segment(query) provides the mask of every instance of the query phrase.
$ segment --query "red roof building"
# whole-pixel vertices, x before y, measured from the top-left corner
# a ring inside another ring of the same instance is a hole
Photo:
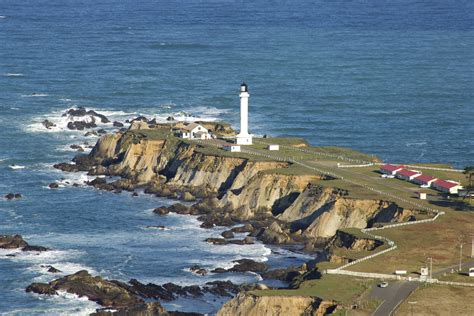
[[[420,172],[406,169],[401,169],[403,170],[398,171],[396,175],[396,177],[401,179],[410,181],[414,179],[416,177],[420,176],[421,174]]]
[[[457,194],[459,189],[462,189],[462,186],[458,183],[453,181],[453,182],[440,179],[438,179],[432,183],[432,186],[436,189],[442,192],[454,194]]]
[[[435,180],[436,182],[437,178],[427,175],[421,175],[416,177],[411,181],[414,183],[421,185],[431,185]]]
[[[394,175],[399,171],[403,169],[403,167],[402,166],[387,164],[380,166],[380,172],[384,174]]]

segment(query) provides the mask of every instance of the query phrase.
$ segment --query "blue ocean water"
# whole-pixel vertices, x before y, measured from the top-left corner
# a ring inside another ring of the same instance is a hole
[[[66,181],[78,181],[79,175],[68,175],[52,170],[52,163],[70,160],[74,153],[67,148],[72,143],[95,142],[95,138],[84,139],[83,133],[67,131],[60,114],[72,106],[85,106],[122,120],[141,114],[163,117],[185,111],[200,118],[223,120],[238,123],[238,85],[244,79],[250,86],[250,129],[252,133],[306,137],[312,144],[344,146],[374,154],[390,162],[443,162],[459,167],[474,163],[474,105],[474,4],[468,0],[324,1],[247,1],[191,0],[187,1],[37,0],[0,0],[0,193],[21,192],[25,198],[14,202],[0,201],[0,233],[21,233],[32,243],[53,247],[55,251],[39,255],[0,256],[0,314],[81,313],[95,308],[94,304],[69,297],[45,298],[24,293],[24,288],[33,281],[47,281],[53,278],[40,265],[52,264],[67,274],[85,268],[98,274],[123,280],[134,278],[149,282],[201,283],[217,277],[198,278],[185,269],[198,261],[207,267],[227,265],[234,259],[245,257],[266,260],[276,265],[289,263],[288,255],[270,254],[270,249],[262,245],[215,248],[201,241],[220,232],[201,230],[193,217],[171,216],[163,218],[152,215],[151,209],[172,202],[143,195],[136,199],[126,194],[103,193],[86,187],[71,187]],[[39,123],[46,118],[54,120],[59,126],[48,132]],[[255,280],[253,275],[228,275],[234,282]],[[199,310],[212,311],[217,303],[203,300]],[[167,225],[170,231],[145,230],[146,225]],[[65,185],[58,190],[48,190],[47,185],[56,180]],[[10,164],[23,165],[25,169],[11,170]],[[177,307],[192,308],[186,300]]]

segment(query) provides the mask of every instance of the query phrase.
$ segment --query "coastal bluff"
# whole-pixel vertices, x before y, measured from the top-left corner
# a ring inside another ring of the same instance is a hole
[[[304,243],[310,249],[324,243],[336,234],[339,229],[350,228],[364,228],[380,222],[402,222],[412,217],[415,211],[400,207],[395,202],[374,198],[354,198],[345,190],[331,184],[332,178],[328,176],[299,170],[293,173],[294,166],[290,162],[253,156],[243,153],[230,153],[218,148],[175,137],[168,128],[162,126],[152,129],[136,128],[133,124],[130,129],[101,136],[89,155],[77,155],[73,164],[62,163],[54,166],[65,171],[87,171],[89,175],[102,176],[120,176],[121,179],[109,183],[103,178],[96,179],[90,183],[99,188],[109,190],[125,190],[132,191],[137,188],[144,188],[145,192],[161,196],[191,201],[198,199],[191,214],[205,214],[208,219],[221,217],[229,220],[216,220],[210,225],[225,225],[242,222],[259,221],[260,232],[254,232],[256,236],[267,242],[282,243]]]

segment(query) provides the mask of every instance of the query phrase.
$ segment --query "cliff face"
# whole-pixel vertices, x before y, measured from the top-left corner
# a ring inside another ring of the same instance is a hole
[[[277,174],[257,173],[245,182],[247,183],[239,189],[228,191],[219,202],[219,207],[234,210],[234,214],[241,219],[250,219],[258,215],[265,215],[269,216],[285,209],[290,205],[308,183],[316,178],[311,176],[290,176]]]
[[[365,228],[370,223],[380,222],[403,221],[413,214],[410,210],[402,209],[392,202],[376,200],[353,199],[347,197],[347,192],[342,190],[314,185],[309,185],[298,197],[277,219],[291,223],[294,229],[301,229],[304,236],[310,238],[326,238],[334,236],[338,229],[351,227],[360,228]]]
[[[226,316],[230,315],[239,316],[260,316],[264,315],[283,316],[292,316],[307,315],[322,316],[332,312],[337,306],[334,302],[326,301],[322,301],[317,298],[298,296],[256,296],[249,293],[240,293],[235,298],[224,304],[217,314],[217,316]]]
[[[402,209],[392,202],[348,198],[347,191],[311,183],[320,178],[316,176],[298,175],[288,175],[280,173],[273,173],[267,170],[287,167],[288,163],[265,161],[253,161],[243,158],[207,154],[197,150],[196,145],[182,142],[175,139],[157,139],[147,138],[139,133],[128,132],[105,135],[99,140],[90,154],[89,159],[102,165],[96,169],[96,173],[121,175],[140,185],[157,188],[149,192],[158,192],[164,188],[173,191],[189,191],[201,196],[220,196],[214,206],[227,212],[237,219],[246,220],[274,217],[290,226],[293,232],[300,230],[302,238],[311,239],[328,238],[335,235],[338,229],[351,227],[364,228],[375,222],[403,221],[412,215],[411,211]]]

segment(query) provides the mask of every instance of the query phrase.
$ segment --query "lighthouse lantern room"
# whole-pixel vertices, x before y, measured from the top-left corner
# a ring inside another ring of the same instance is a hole
[[[240,131],[236,138],[236,144],[241,145],[252,145],[252,136],[248,132],[248,98],[249,100],[248,86],[243,82],[240,87],[240,119],[241,117]]]

